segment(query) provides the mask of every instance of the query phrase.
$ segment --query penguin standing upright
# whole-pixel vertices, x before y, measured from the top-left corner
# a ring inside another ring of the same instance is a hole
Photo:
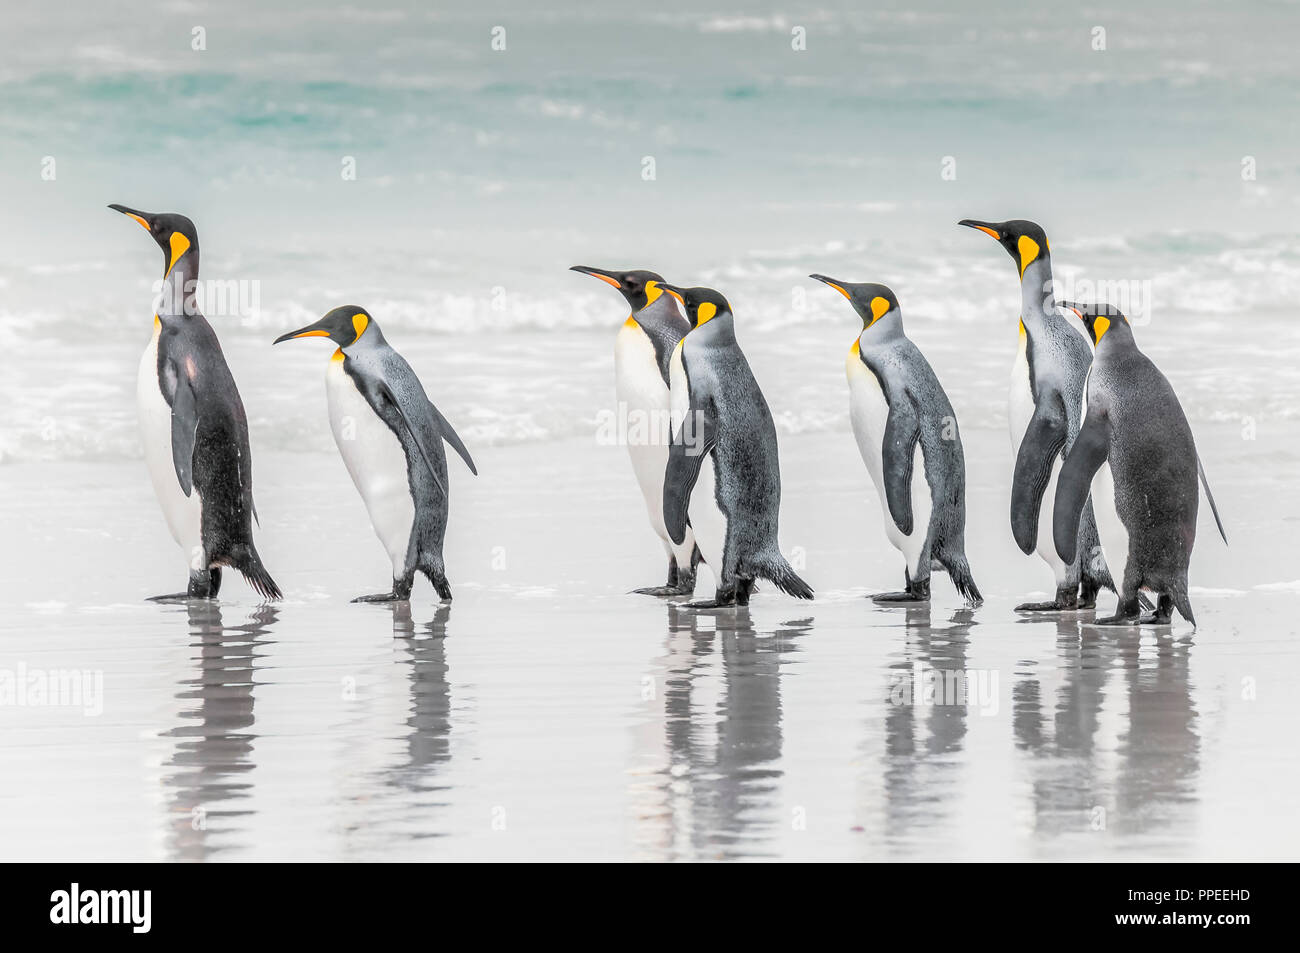
[[[664,484],[663,511],[668,532],[676,544],[685,539],[688,517],[705,562],[713,569],[718,584],[715,599],[692,604],[696,609],[748,604],[756,576],[769,579],[789,595],[811,600],[814,591],[796,574],[779,550],[778,529],[781,483],[775,427],[770,411],[735,336],[734,321],[728,301],[718,292],[707,288],[682,288],[664,284],[663,288],[681,301],[693,328],[674,349],[671,368],[674,432]]]
[[[929,601],[931,566],[946,569],[954,585],[969,603],[982,603],[964,551],[965,513],[965,470],[963,449],[954,411],[930,364],[914,343],[905,336],[898,300],[889,287],[872,283],[847,283],[816,274],[809,276],[842,293],[862,319],[864,328],[853,344],[846,360],[851,420],[859,449],[881,500],[887,537],[906,558],[904,591],[877,594],[874,600],[885,604]]]
[[[224,567],[235,567],[262,597],[279,600],[281,591],[263,565],[252,538],[252,522],[256,515],[252,493],[252,465],[246,414],[216,334],[198,308],[195,293],[199,269],[199,245],[194,224],[182,214],[151,214],[115,204],[108,206],[141,224],[163,251],[165,271],[152,337],[142,358],[137,379],[137,403],[146,460],[152,483],[172,536],[187,554],[190,575],[186,592],[154,597],[155,601],[217,597]]]
[[[448,479],[444,440],[458,452],[472,473],[477,469],[457,433],[432,403],[408,362],[388,344],[378,325],[365,309],[351,304],[333,309],[316,323],[279,336],[273,343],[304,337],[326,337],[338,345],[328,365],[326,377],[328,410],[335,441],[369,514],[374,529],[393,563],[392,592],[358,597],[353,602],[387,603],[409,600],[416,570],[425,574],[443,601],[453,598],[445,573],[443,546],[448,514]]]
[[[1057,589],[1054,601],[1017,605],[1017,611],[1059,611],[1094,607],[1099,588],[1115,588],[1101,552],[1091,506],[1085,503],[1079,526],[1078,558],[1063,563],[1052,540],[1051,520],[1039,518],[1046,499],[1049,513],[1061,464],[1079,430],[1084,382],[1093,355],[1082,330],[1058,310],[1055,302],[1049,243],[1041,226],[1023,219],[992,223],[967,219],[958,223],[984,232],[997,240],[1016,262],[1021,281],[1022,300],[1018,351],[1012,367],[1008,417],[1015,460],[1010,513],[1014,540],[1026,555],[1036,552],[1053,570]]]
[[[1121,574],[1119,600],[1115,615],[1096,621],[1100,624],[1170,624],[1174,607],[1195,626],[1188,593],[1188,567],[1196,533],[1199,474],[1221,535],[1224,529],[1199,462],[1190,426],[1169,381],[1137,347],[1128,320],[1119,310],[1106,305],[1089,306],[1069,305],[1082,319],[1096,347],[1085,391],[1083,423],[1060,472],[1054,503],[1054,541],[1061,559],[1073,562],[1081,513],[1090,495],[1108,565]],[[1155,612],[1139,619],[1139,592],[1145,588],[1157,594]]]
[[[680,312],[675,298],[662,292],[662,276],[648,270],[611,271],[585,266],[573,266],[570,270],[595,277],[620,291],[632,311],[619,331],[615,344],[615,374],[617,399],[622,413],[627,413],[630,423],[640,417],[642,425],[638,430],[646,439],[628,442],[628,452],[644,499],[651,527],[662,541],[669,561],[667,582],[664,586],[636,589],[637,593],[660,596],[693,594],[700,554],[689,526],[681,543],[674,543],[669,537],[663,517],[663,484],[668,455],[668,440],[662,438],[659,421],[670,421],[670,387],[669,362],[674,348],[691,327]]]

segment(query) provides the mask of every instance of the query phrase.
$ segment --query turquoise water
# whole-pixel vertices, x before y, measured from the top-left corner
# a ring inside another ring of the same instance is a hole
[[[1090,8],[997,4],[977,15],[964,4],[919,4],[891,12],[832,2],[807,13],[739,13],[684,4],[501,4],[492,9],[399,3],[378,8],[168,4],[135,12],[125,5],[77,3],[53,24],[39,8],[11,13],[0,72],[0,172],[7,227],[0,231],[0,340],[26,355],[0,396],[15,412],[0,435],[0,461],[136,457],[130,386],[147,331],[157,252],[105,203],[189,213],[201,230],[205,278],[242,283],[253,305],[210,315],[228,347],[253,420],[255,446],[329,448],[312,401],[284,402],[286,381],[315,396],[316,366],[263,345],[345,301],[366,305],[424,373],[444,379],[443,398],[480,443],[548,440],[586,433],[609,402],[608,351],[622,302],[565,270],[573,262],[655,267],[679,283],[712,283],[730,296],[785,432],[845,428],[839,366],[856,321],[836,298],[804,278],[810,271],[891,284],[968,426],[1000,426],[1017,301],[1013,269],[1000,251],[954,223],[962,217],[1035,217],[1052,234],[1058,277],[1129,281],[1151,290],[1151,324],[1139,338],[1175,378],[1194,421],[1294,416],[1300,400],[1292,303],[1300,292],[1300,244],[1293,225],[1300,188],[1293,123],[1300,82],[1288,45],[1300,13],[1295,3]],[[1268,377],[1240,375],[1263,360],[1274,364]],[[1106,29],[1106,50],[1093,50],[1093,28]],[[491,48],[496,26],[505,28],[505,50]],[[192,50],[194,28],[203,27],[206,49]],[[1254,157],[1255,179],[1242,180],[1245,156]]]

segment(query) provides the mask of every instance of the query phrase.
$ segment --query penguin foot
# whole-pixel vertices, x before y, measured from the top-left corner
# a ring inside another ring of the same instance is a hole
[[[1082,606],[1074,588],[1058,590],[1055,600],[1048,602],[1024,603],[1016,606],[1015,611],[1025,613],[1069,612],[1077,611],[1082,608],[1092,608],[1092,606]]]
[[[1135,626],[1140,624],[1139,617],[1132,615],[1126,616],[1116,615],[1093,620],[1092,624],[1099,626]]]
[[[1172,616],[1168,616],[1162,615],[1158,612],[1153,612],[1142,615],[1137,619],[1136,624],[1144,626],[1172,626]]]
[[[394,592],[389,593],[366,595],[360,596],[351,600],[352,603],[383,604],[405,602],[409,602],[409,594],[405,596],[401,596]]]
[[[659,586],[657,587],[649,587],[632,590],[630,594],[639,594],[655,596],[690,596],[693,592],[693,587],[688,590],[678,586]]]
[[[212,596],[194,596],[187,592],[176,593],[147,597],[146,601],[164,604],[182,604],[190,602],[191,600],[204,601],[211,601]]]
[[[929,602],[929,596],[907,591],[898,591],[874,594],[869,597],[876,603],[885,604],[924,604]]]
[[[699,601],[681,604],[681,608],[692,609],[706,609],[729,608],[735,608],[737,604],[734,599],[716,599]]]

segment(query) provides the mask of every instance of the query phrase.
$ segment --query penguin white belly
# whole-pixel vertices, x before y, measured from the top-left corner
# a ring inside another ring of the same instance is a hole
[[[887,539],[904,555],[909,572],[914,578],[921,576],[919,562],[927,535],[932,507],[930,489],[925,474],[924,456],[919,441],[915,449],[911,486],[913,529],[911,534],[902,534],[889,510],[883,475],[883,441],[889,413],[888,402],[874,373],[863,363],[854,348],[845,362],[850,391],[850,419],[860,453],[876,488],[882,512]]]
[[[1129,553],[1129,534],[1118,514],[1115,499],[1113,476],[1108,462],[1104,462],[1093,478],[1090,489],[1093,508],[1103,555],[1116,586],[1122,585]]]
[[[373,410],[343,368],[343,359],[336,354],[327,371],[327,402],[332,432],[349,473],[364,502],[375,532],[391,559],[395,576],[403,575],[414,519],[414,505],[410,490],[405,453],[397,437]]]
[[[716,478],[714,457],[711,452],[702,463],[699,476],[688,506],[688,516],[694,532],[694,539],[700,550],[702,558],[710,568],[719,586],[724,558],[728,521],[716,501]]]
[[[1090,493],[1103,557],[1117,587],[1121,586],[1129,552],[1129,538],[1127,530],[1119,516],[1115,500],[1113,476],[1108,461],[1102,463],[1090,484]],[[1086,420],[1088,409],[1088,392],[1091,368],[1085,382],[1081,413]]]
[[[177,479],[172,452],[172,411],[161,391],[157,368],[158,346],[161,327],[155,319],[154,334],[141,360],[137,384],[137,403],[141,435],[147,467],[153,486],[171,535],[185,552],[191,569],[200,570],[208,568],[202,544],[202,500],[197,486],[192,487],[190,497],[185,495]]]
[[[1035,404],[1031,387],[1027,351],[1027,337],[1022,330],[1016,357],[1012,367],[1009,395],[1008,417],[1011,440],[1013,467],[1025,434],[1035,411]],[[1056,553],[1052,529],[1052,516],[1058,477],[1063,463],[1063,457],[1058,456],[1053,465],[1048,483],[1040,502],[1037,540],[1035,551],[1052,569],[1058,588],[1064,584],[1068,567]]]
[[[670,392],[659,372],[653,343],[635,321],[629,319],[620,330],[615,343],[616,394],[620,414],[626,414],[628,452],[646,507],[651,527],[683,566],[689,567],[694,543],[690,526],[682,545],[674,546],[669,537],[663,517],[663,486],[671,437]]]
[[[728,522],[716,501],[716,478],[714,458],[711,452],[703,462],[687,508],[689,522],[687,540],[698,546],[703,560],[713,572],[716,580],[720,581]],[[675,347],[670,363],[670,405],[672,425],[674,432],[681,426],[690,410],[690,397],[682,356],[684,340]]]

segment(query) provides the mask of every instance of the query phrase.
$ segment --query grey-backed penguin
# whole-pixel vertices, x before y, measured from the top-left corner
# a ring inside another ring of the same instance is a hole
[[[931,567],[945,569],[959,592],[969,603],[983,602],[964,552],[965,512],[965,469],[963,448],[954,411],[930,364],[916,345],[905,336],[898,299],[887,285],[871,283],[848,283],[817,274],[809,276],[844,294],[864,324],[846,359],[851,421],[858,447],[877,490],[889,540],[905,557],[905,590],[874,595],[874,600],[885,604],[929,601]]]
[[[570,270],[595,277],[617,289],[632,309],[615,340],[615,384],[620,413],[627,413],[630,426],[639,418],[643,425],[635,429],[647,439],[629,440],[628,450],[635,475],[644,498],[651,527],[662,541],[669,561],[666,585],[637,589],[637,593],[661,596],[693,594],[700,555],[690,526],[680,544],[671,541],[663,519],[663,484],[668,455],[668,440],[662,438],[659,421],[670,421],[670,395],[669,364],[674,348],[691,327],[679,311],[676,299],[662,292],[662,276],[647,270],[612,271],[586,266],[573,266]]]
[[[153,486],[173,538],[184,549],[190,566],[187,592],[154,597],[157,601],[217,597],[224,567],[231,566],[265,599],[280,599],[281,591],[263,565],[253,542],[252,523],[256,515],[252,492],[252,466],[246,414],[235,383],[215,333],[199,309],[194,292],[199,274],[199,244],[195,227],[188,217],[174,213],[152,214],[115,204],[108,206],[142,225],[163,251],[164,277],[151,339],[141,361],[137,381],[137,403],[145,456]]]
[[[1090,495],[1107,562],[1122,579],[1116,613],[1096,624],[1170,624],[1174,607],[1195,626],[1188,593],[1188,567],[1196,533],[1199,474],[1221,535],[1223,527],[1198,458],[1190,426],[1169,381],[1138,348],[1126,316],[1108,305],[1073,305],[1096,345],[1085,392],[1083,424],[1061,470],[1054,500],[1054,541],[1061,559],[1073,561],[1081,512]],[[1142,588],[1158,595],[1154,613],[1139,618],[1139,599]]]
[[[694,608],[747,605],[757,576],[769,579],[790,596],[813,599],[813,591],[794,571],[779,550],[778,529],[781,486],[776,433],[772,415],[735,336],[734,319],[726,298],[709,288],[682,288],[665,284],[662,288],[681,301],[692,328],[673,351],[671,369],[674,433],[664,481],[663,502],[664,521],[675,544],[684,541],[689,520],[704,559],[717,579],[716,599],[690,604]]]
[[[1020,604],[1016,611],[1058,611],[1094,607],[1099,589],[1115,587],[1102,555],[1091,506],[1085,503],[1079,526],[1079,558],[1063,563],[1054,544],[1050,515],[1061,464],[1080,428],[1083,389],[1092,354],[1082,328],[1059,310],[1055,302],[1049,243],[1042,227],[1031,221],[986,222],[967,219],[958,223],[989,234],[1014,258],[1020,276],[1022,301],[1018,348],[1011,375],[1008,417],[1014,462],[1010,515],[1014,539],[1025,555],[1036,552],[1053,570],[1057,590],[1054,601]]]
[[[365,309],[351,304],[333,309],[316,323],[280,336],[274,343],[305,337],[326,337],[338,346],[330,360],[326,376],[327,403],[332,432],[348,470],[364,502],[373,527],[393,564],[393,589],[388,593],[357,597],[353,602],[399,602],[409,599],[416,570],[425,574],[443,601],[453,598],[445,573],[443,547],[448,515],[448,478],[444,440],[458,452],[474,475],[478,471],[459,436],[430,400],[409,363],[387,343],[378,325]]]

